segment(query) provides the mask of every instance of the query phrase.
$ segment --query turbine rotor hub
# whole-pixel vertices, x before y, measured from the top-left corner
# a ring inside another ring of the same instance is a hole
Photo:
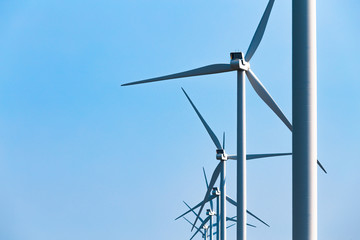
[[[242,52],[232,52],[230,53],[230,57],[231,59],[230,64],[233,69],[240,70],[248,71],[250,68],[250,63],[245,61],[245,59]]]
[[[228,159],[228,155],[225,153],[224,149],[217,149],[216,152],[216,159],[223,161],[226,161]]]
[[[206,215],[210,216],[214,216],[215,215],[215,211],[214,213],[211,209],[207,209]]]
[[[218,187],[214,187],[212,191],[212,195],[216,195],[219,196],[220,194],[219,188]]]

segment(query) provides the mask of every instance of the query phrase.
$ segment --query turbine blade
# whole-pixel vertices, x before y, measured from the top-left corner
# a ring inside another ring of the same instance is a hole
[[[201,229],[209,220],[211,216],[208,216],[204,221],[199,227],[199,229]],[[195,236],[199,231],[200,230],[197,231],[196,231],[192,237],[191,236],[190,240],[194,237],[195,237]]]
[[[225,132],[223,132],[223,149],[225,149]]]
[[[186,206],[196,215],[194,216],[198,216],[200,221],[203,222],[205,221],[199,216],[197,214],[185,201],[183,201]]]
[[[221,149],[221,145],[217,137],[209,126],[200,113],[184,89],[182,88],[183,91],[195,111],[203,124],[211,138],[217,148],[217,149]]]
[[[327,174],[327,172],[323,166],[318,159],[317,162],[318,165],[324,172],[325,173]]]
[[[232,218],[228,217],[227,216],[226,221],[231,221],[236,222],[235,218],[236,220],[236,216],[233,217]],[[217,223],[215,223],[211,226],[216,227],[217,225]]]
[[[236,222],[235,217],[236,219],[236,216],[234,217],[226,220],[228,221],[232,221]],[[256,228],[256,226],[248,223],[245,225]],[[236,223],[232,224],[226,227],[229,228],[233,226],[237,224],[234,224]],[[217,223],[216,223],[211,226],[215,227],[217,226]],[[216,233],[215,231],[215,233],[214,236]]]
[[[222,166],[221,161],[217,166],[214,171],[211,179],[209,185],[208,189],[205,195],[204,199],[198,213],[199,216],[200,215],[202,211],[205,204],[205,200],[209,198],[210,194],[211,191],[221,171],[223,164]],[[198,215],[197,217],[193,225],[193,228],[191,229],[192,231],[198,219]]]
[[[234,206],[237,207],[237,202],[228,196],[226,196],[226,201],[227,201]]]
[[[214,196],[210,196],[205,202],[205,203],[203,202],[205,201],[202,201],[192,208],[192,210],[194,210],[199,207],[203,204],[204,204],[207,202],[217,197],[215,194]],[[190,212],[192,211],[190,210],[187,211],[175,219],[176,220],[184,216]]]
[[[194,238],[200,230],[200,228],[197,228],[197,230],[190,239],[190,240]]]
[[[246,156],[247,160],[249,160],[261,158],[272,157],[279,156],[292,155],[292,153],[277,153],[273,154],[247,154]],[[326,175],[327,173],[327,172],[325,168],[322,165],[318,159],[317,162],[318,165],[322,170]],[[237,155],[228,155],[228,159],[235,160],[237,160]]]
[[[292,155],[292,153],[274,153],[270,154],[248,154],[246,155],[246,159],[249,160],[263,158],[273,157],[280,156]]]
[[[292,155],[292,153],[274,153],[272,154],[248,154],[246,155],[246,159],[249,160],[261,158],[273,157],[277,156],[281,156]],[[237,155],[228,155],[228,159],[237,160]]]
[[[256,228],[256,226],[251,224],[247,223],[247,227],[248,226]]]
[[[226,227],[226,229],[227,229],[236,225],[235,223],[233,224],[232,224]],[[213,235],[216,235],[217,234],[216,230],[214,233],[213,231]]]
[[[270,227],[267,223],[262,220],[249,211],[247,209],[246,211],[247,213],[255,218],[259,221],[266,225],[266,226]],[[226,200],[233,205],[237,207],[237,202],[229,197],[230,196],[226,196]]]
[[[189,221],[186,217],[182,217],[191,225],[192,225],[191,221]],[[203,231],[202,231],[197,227],[196,226],[194,227],[198,230],[203,234],[204,234]]]
[[[232,224],[226,227],[226,229],[227,229],[237,224]]]
[[[237,155],[228,155],[227,159],[236,160],[237,160]]]
[[[179,78],[189,77],[203,75],[213,74],[232,71],[237,70],[231,68],[230,64],[212,64],[214,65],[210,65],[203,67],[198,68],[191,70],[182,72],[154,78],[138,81],[123,84],[120,86],[125,86],[139,84],[153,82],[164,80],[174,79]]]
[[[205,172],[205,168],[203,166],[203,172],[205,180],[206,186],[207,189],[208,187],[208,182],[207,177]]]
[[[258,217],[254,215],[254,214],[247,210],[246,211],[247,213],[255,218],[259,221],[263,223],[265,225],[269,227],[271,227],[269,225]]]
[[[235,217],[231,218],[227,217],[226,219],[227,221],[231,221],[235,222],[237,221],[233,218]]]
[[[246,73],[247,76],[252,86],[261,99],[270,107],[273,111],[284,123],[292,132],[292,126],[291,124],[280,109],[268,92],[263,85],[258,79],[253,72],[252,72],[250,68]]]
[[[207,177],[205,172],[205,168],[203,166],[203,172],[206,184],[207,190],[209,186],[208,183]],[[210,205],[212,211],[213,209],[213,202],[214,201],[210,200]]]
[[[266,8],[258,26],[250,44],[246,54],[245,57],[245,59],[248,63],[252,57],[259,45],[261,41],[265,31],[266,27],[272,8],[274,1],[275,0],[270,0]]]

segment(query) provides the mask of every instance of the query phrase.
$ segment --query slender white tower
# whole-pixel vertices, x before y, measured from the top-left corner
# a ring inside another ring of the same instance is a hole
[[[317,80],[316,45],[316,0],[293,0],[292,14],[293,18],[292,29],[292,62],[293,60],[292,71],[293,133],[293,197],[293,240],[317,240],[317,132]]]
[[[247,220],[246,219],[246,167],[246,117],[245,78],[245,72],[240,69],[237,73],[237,190],[237,240],[246,240],[246,236],[247,232],[246,227]]]
[[[220,199],[221,197],[220,204],[221,209],[220,212],[221,212],[220,217],[220,240],[226,240],[226,159],[222,160],[221,159],[222,168],[220,176]]]

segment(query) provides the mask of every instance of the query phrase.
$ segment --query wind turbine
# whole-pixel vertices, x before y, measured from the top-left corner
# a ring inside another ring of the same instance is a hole
[[[189,208],[189,211],[188,211],[177,218],[183,217],[184,219],[184,215],[190,212],[191,211],[194,215],[198,217],[202,224],[198,227],[194,226],[197,230],[193,235],[191,239],[196,236],[197,232],[201,232],[201,228],[203,228],[204,232],[203,238],[206,239],[205,235],[209,230],[209,236],[210,240],[212,240],[212,238],[214,234],[213,230],[212,232],[212,227],[215,226],[217,227],[217,231],[215,233],[217,233],[217,239],[219,239],[219,230],[218,225],[219,227],[219,222],[213,223],[213,216],[215,215],[219,215],[218,210],[217,208],[217,213],[210,209],[207,209],[207,211],[206,215],[208,216],[205,220],[200,217],[194,210],[196,208],[192,208],[184,201],[183,201],[185,205]],[[230,218],[226,217],[226,221],[234,221],[236,222],[237,221],[233,219],[236,217]],[[194,224],[189,221],[189,220],[185,218],[192,226]],[[255,226],[251,224],[246,224],[251,227],[255,227]],[[231,225],[226,228],[228,228],[234,225]],[[261,221],[260,218],[255,217]],[[209,222],[209,225],[206,224]],[[219,199],[219,197],[216,198]]]
[[[185,205],[189,208],[190,211],[194,213],[195,216],[199,217],[199,220],[203,223],[205,222],[206,225],[207,221],[210,221],[209,226],[207,229],[208,230],[209,228],[210,232],[210,240],[212,240],[213,230],[212,231],[213,223],[213,217],[215,214],[216,213],[211,210],[213,209],[207,209],[207,214],[205,215],[210,216],[205,220],[204,220],[193,210],[195,209],[193,209],[184,201],[183,201]],[[195,233],[194,236],[196,235]]]
[[[207,214],[208,214],[208,210],[210,210],[212,214],[212,216],[216,216],[216,223],[214,224],[212,224],[212,217],[210,219],[210,235],[211,237],[213,233],[213,229],[211,228],[215,225],[217,229],[216,230],[217,233],[220,233],[220,227],[219,227],[221,211],[220,213],[220,192],[218,188],[216,187],[212,189],[212,194],[213,196],[217,196],[216,199],[217,205],[216,210],[216,214],[214,211],[213,202],[212,200],[214,199],[209,200],[210,204],[210,209],[207,210]],[[208,190],[209,186],[206,173],[205,170],[204,166],[203,168],[203,172],[206,185],[206,186]],[[233,221],[233,218],[230,218],[226,217],[226,221]],[[221,239],[220,238],[220,234],[217,234],[217,240]],[[247,223],[248,226],[254,227],[255,226]],[[193,212],[194,210],[192,209],[184,202]],[[263,221],[255,216],[256,218],[264,223]],[[227,201],[229,201],[228,198],[231,199],[231,198],[227,196]],[[223,142],[223,147],[225,144],[225,142]],[[210,240],[212,240],[212,239],[210,236]]]
[[[210,240],[212,240],[213,234],[212,227],[213,223],[212,221],[215,214],[211,209],[207,209],[207,216],[208,216],[205,220],[203,219],[184,201],[183,201],[186,206],[190,209],[189,211],[193,212],[196,217],[201,221],[201,226],[200,224],[199,228],[196,228],[197,230],[190,239],[190,240],[195,237],[198,232],[200,232],[200,229],[203,228],[204,230],[204,234],[203,236],[205,240],[207,239],[207,233],[210,227]],[[207,225],[207,221],[208,222],[210,221],[209,225]],[[190,224],[192,225],[191,221]]]
[[[199,228],[195,226],[195,227],[198,231],[202,233],[202,236],[205,240],[207,236],[206,234],[206,231],[203,231]],[[182,218],[184,219],[191,225],[193,225],[191,221],[190,221],[185,217]],[[236,224],[235,223],[230,225],[227,228],[227,229],[232,227]],[[218,235],[218,232],[213,232],[212,236],[213,235]],[[252,227],[256,227],[256,226],[249,224],[248,225]],[[212,225],[214,226],[218,225],[216,224],[216,223]],[[206,227],[204,227],[203,230],[206,230]],[[229,221],[231,221],[230,218]]]
[[[219,234],[217,234],[217,240],[219,240],[221,231],[225,231],[219,228],[220,224],[219,225],[221,213],[220,210],[220,192],[218,188],[214,187],[212,190],[212,196],[209,197],[206,201],[203,201],[198,204],[194,207],[192,208],[184,201],[183,201],[185,205],[190,209],[175,219],[176,220],[184,216],[190,212],[194,212],[193,213],[196,217],[199,216],[199,220],[202,222],[206,221],[202,219],[199,214],[197,214],[194,210],[201,206],[203,202],[204,202],[204,204],[208,202],[210,203],[210,209],[207,210],[207,215],[211,217],[207,220],[210,220],[210,224],[209,228],[210,232],[210,240],[211,240],[213,234],[212,226],[216,226],[217,230],[215,231]],[[249,214],[265,225],[269,227],[269,225],[249,211],[247,209],[247,213]],[[227,195],[225,200],[236,206],[236,201],[235,201]],[[209,186],[204,166],[203,168],[203,172],[206,185],[206,186],[208,190]],[[217,205],[216,209],[216,213],[214,212],[214,208],[212,200],[214,200],[212,199],[216,198]],[[215,214],[217,218],[216,224],[212,224],[213,217]],[[230,218],[226,217],[226,221],[235,221],[234,218],[236,217]],[[254,225],[250,224],[246,224],[251,227],[255,227]],[[228,228],[227,226],[226,229]]]
[[[246,185],[246,123],[245,74],[255,91],[259,96],[285,124],[292,132],[292,126],[268,92],[251,69],[249,63],[260,43],[264,33],[270,15],[274,0],[269,0],[266,8],[245,55],[245,58],[242,52],[234,52],[230,53],[230,64],[215,64],[202,67],[187,71],[169,75],[139,81],[123,84],[122,86],[132,85],[159,81],[180,78],[204,75],[235,71],[237,72],[237,198],[238,202],[237,213],[237,240],[245,240],[246,238]]]
[[[220,220],[220,216],[221,214],[219,206],[220,206],[220,192],[218,188],[216,187],[212,189],[212,194],[213,196],[217,196],[216,198],[217,202],[216,213],[216,224],[210,225],[210,235],[212,232],[212,226],[216,225],[217,230],[215,231],[218,233],[221,231],[219,227]],[[203,168],[203,172],[207,188],[208,190],[209,186],[204,166]],[[267,224],[259,218],[257,217],[249,211],[247,211],[248,213],[264,224],[268,226],[270,226]],[[234,204],[230,201],[235,201],[228,196],[226,196],[226,200],[231,203]],[[236,223],[236,220],[233,220],[234,218],[235,217],[231,218],[226,217],[226,221],[235,221]],[[212,199],[208,202],[210,202],[210,206],[212,211],[213,211],[213,206]],[[255,226],[248,223],[247,222],[247,226],[254,227],[256,227]],[[217,234],[217,240],[221,239],[220,238],[220,234]],[[223,143],[223,146],[225,146],[225,140]],[[225,139],[225,135],[224,138],[222,139]],[[227,226],[226,229],[228,228]]]
[[[202,237],[206,240],[207,236],[207,234],[206,227],[205,229],[204,227],[202,231],[201,228],[199,228],[195,226],[195,227],[197,230],[197,231],[202,233]],[[191,225],[193,225],[192,222],[191,222],[185,217],[182,218],[184,219]]]
[[[216,147],[216,159],[220,160],[220,162],[214,171],[209,185],[206,193],[198,214],[199,217],[207,199],[210,197],[210,192],[214,185],[220,173],[220,232],[221,240],[226,240],[226,235],[226,200],[227,197],[226,192],[226,161],[229,159],[237,159],[237,156],[231,155],[227,155],[225,151],[225,133],[223,136],[223,146],[221,146],[220,142],[217,137],[203,117],[191,99],[182,87],[182,90],[202,123]],[[278,156],[291,155],[291,153],[276,153],[272,154],[255,154],[247,155],[247,158],[252,159]],[[195,219],[194,226],[196,223],[198,218]]]
[[[217,207],[216,216],[219,217],[221,215],[219,206],[220,198],[220,193],[217,187],[215,187],[212,192],[212,196],[210,196],[205,203],[206,203],[216,198],[217,202]],[[204,201],[202,201],[193,207],[192,208],[184,201],[183,201],[185,205],[189,208],[189,210],[177,217],[175,220],[179,219],[179,218],[183,217],[189,213],[192,212],[196,215],[194,216],[200,216],[195,211],[195,209],[199,208]],[[265,225],[269,227],[269,225],[251,212],[247,210],[247,213]],[[226,196],[226,200],[233,205],[236,206],[237,203],[233,199],[228,196]],[[221,232],[221,230],[219,230],[219,218],[217,218],[216,224],[217,230],[216,232]],[[227,216],[226,221],[230,221],[235,218],[228,218]],[[199,217],[199,219],[202,223],[204,221],[203,219]],[[255,226],[247,223],[248,226],[253,227]],[[219,238],[216,239],[219,240]]]

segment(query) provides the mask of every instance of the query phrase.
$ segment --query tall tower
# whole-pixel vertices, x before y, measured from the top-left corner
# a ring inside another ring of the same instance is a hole
[[[317,78],[316,35],[316,0],[292,0],[292,15],[292,77],[293,141],[293,201],[293,240],[317,240],[317,139]]]

